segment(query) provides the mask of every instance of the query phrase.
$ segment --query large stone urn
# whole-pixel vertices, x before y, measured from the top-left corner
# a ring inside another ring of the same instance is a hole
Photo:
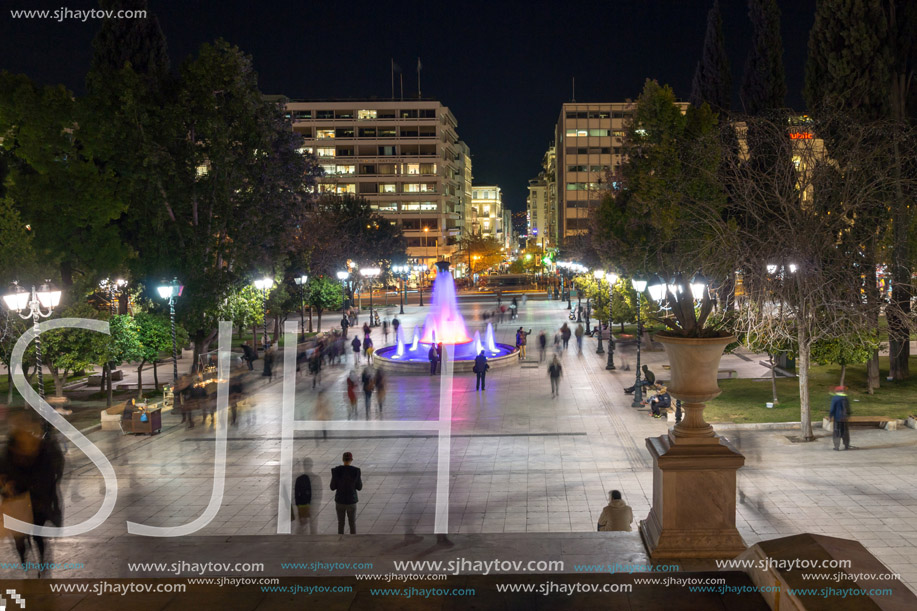
[[[735,337],[687,338],[660,333],[655,336],[655,340],[663,344],[668,355],[672,377],[667,389],[673,397],[682,401],[685,412],[685,418],[665,435],[646,439],[646,445],[654,460],[653,504],[648,517],[640,523],[641,536],[653,560],[695,558],[733,558],[747,548],[735,526],[736,500],[736,472],[744,463],[744,456],[722,438],[718,437],[703,416],[704,402],[714,398],[721,392],[717,384],[717,374],[722,353],[728,344],[735,341]]]

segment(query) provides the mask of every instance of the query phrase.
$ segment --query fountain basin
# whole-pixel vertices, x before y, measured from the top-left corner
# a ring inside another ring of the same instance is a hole
[[[387,373],[408,374],[429,374],[430,366],[428,355],[430,344],[419,343],[417,350],[405,350],[401,356],[397,356],[397,346],[389,346],[378,349],[374,353],[375,366],[384,369]],[[485,349],[485,355],[491,370],[518,364],[518,352],[515,347],[506,344],[496,343],[494,351]],[[453,361],[453,373],[472,373],[475,355],[470,344],[455,345],[456,356]]]

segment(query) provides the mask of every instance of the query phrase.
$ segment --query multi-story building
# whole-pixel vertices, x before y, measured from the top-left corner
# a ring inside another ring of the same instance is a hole
[[[632,103],[564,103],[555,130],[556,154],[556,173],[559,220],[558,236],[561,240],[589,230],[590,209],[598,205],[609,185],[610,175],[622,161],[622,149],[625,125],[632,111]],[[687,109],[688,103],[680,103],[683,112]]]
[[[542,164],[542,171],[538,177],[529,181],[529,195],[527,199],[527,232],[528,238],[548,247],[557,247],[557,227],[558,223],[557,210],[557,196],[555,171],[555,150],[553,146],[545,154]]]
[[[510,248],[515,237],[513,224],[512,221],[512,212],[509,208],[504,206],[503,209],[503,221],[502,225],[503,229],[503,248]]]
[[[504,242],[502,193],[500,186],[487,186],[473,185],[472,189],[473,193],[472,198],[473,231],[484,237],[494,238]]]
[[[471,228],[472,208],[472,186],[473,180],[471,155],[470,150],[466,143],[459,141],[457,144],[457,154],[459,166],[460,180],[460,212],[461,216],[460,223],[460,227],[463,233],[469,232]]]
[[[543,174],[538,177],[529,181],[527,202],[527,235],[530,240],[537,240],[548,234],[547,189],[546,181]]]
[[[465,161],[470,161],[467,146],[460,145],[456,131],[457,121],[448,108],[438,101],[428,100],[383,101],[378,100],[341,100],[337,101],[290,101],[286,105],[295,132],[303,135],[305,151],[314,153],[324,170],[324,176],[317,181],[320,192],[352,193],[366,198],[373,208],[394,224],[400,225],[406,237],[409,257],[431,265],[439,258],[449,258],[454,254],[462,228],[463,194],[465,190]]]

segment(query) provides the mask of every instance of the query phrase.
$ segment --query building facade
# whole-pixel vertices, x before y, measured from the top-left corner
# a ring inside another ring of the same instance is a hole
[[[457,145],[461,189],[460,190],[460,225],[461,233],[467,233],[471,230],[473,182],[472,163],[470,150],[466,143],[459,141]]]
[[[526,230],[527,238],[549,247],[556,247],[558,243],[557,233],[558,219],[557,193],[555,149],[552,145],[545,154],[542,163],[542,170],[536,178],[529,181],[529,192],[526,209],[527,219]]]
[[[474,233],[478,233],[484,237],[494,238],[505,244],[505,239],[502,197],[502,192],[500,186],[490,186],[472,185],[472,212],[473,218],[472,225]]]
[[[470,155],[467,147],[458,141],[456,120],[449,109],[438,101],[426,100],[383,101],[379,100],[341,100],[337,101],[290,101],[285,105],[295,132],[303,135],[305,151],[315,154],[324,171],[324,176],[318,180],[318,191],[342,194],[351,193],[366,198],[372,208],[404,230],[409,258],[432,265],[439,258],[450,259],[455,252],[463,226],[463,195],[466,191],[465,174],[470,174]]]
[[[590,210],[594,209],[602,199],[611,179],[611,175],[622,162],[622,149],[626,123],[630,120],[633,107],[631,103],[564,103],[555,127],[557,200],[558,208],[558,238],[562,240],[589,231]],[[685,113],[688,103],[679,103]]]

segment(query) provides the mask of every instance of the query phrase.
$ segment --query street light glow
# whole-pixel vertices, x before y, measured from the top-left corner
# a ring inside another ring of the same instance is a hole
[[[254,286],[259,290],[265,291],[271,289],[274,283],[273,279],[269,277],[265,277],[260,279],[256,279],[254,282]]]

